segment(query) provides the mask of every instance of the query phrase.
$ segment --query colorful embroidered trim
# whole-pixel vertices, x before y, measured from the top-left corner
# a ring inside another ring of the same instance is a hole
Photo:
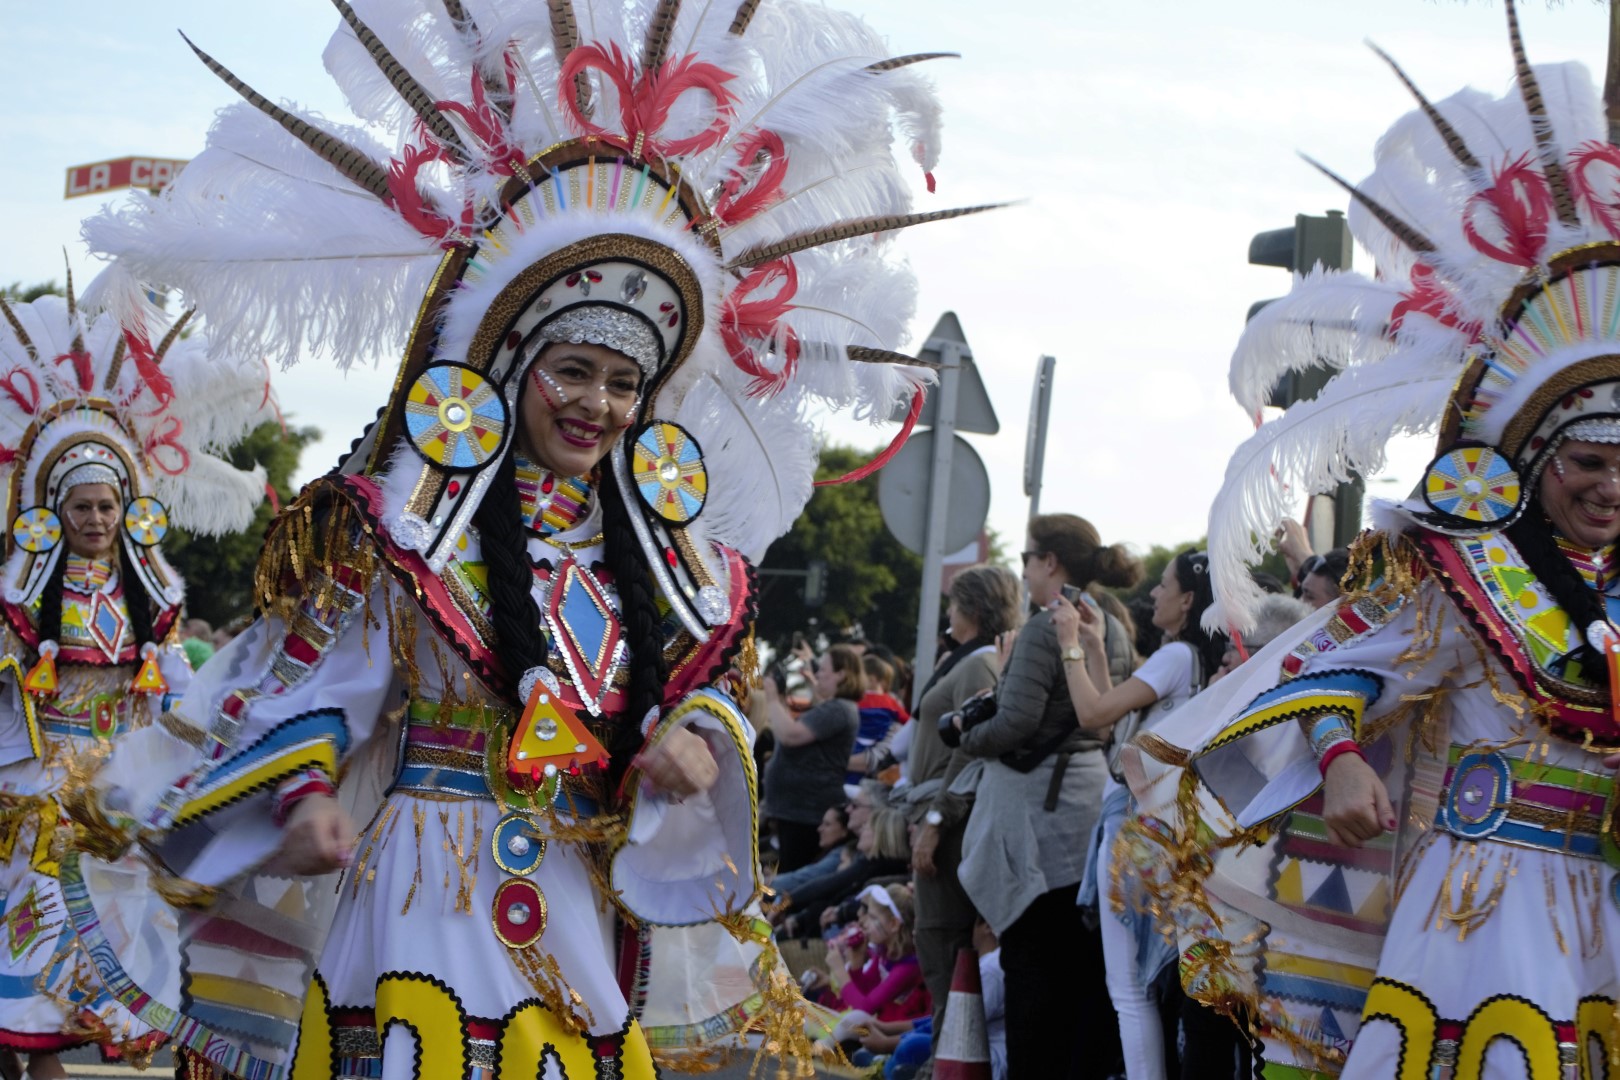
[[[203,781],[189,788],[190,796],[172,818],[176,829],[260,791],[268,790],[310,769],[320,769],[328,776],[337,775],[339,761],[348,749],[349,736],[342,711],[334,708],[311,712],[283,722],[245,750],[218,765]]]
[[[1613,775],[1594,759],[1592,772],[1537,763],[1507,756],[1500,752],[1453,745],[1450,750],[1443,794],[1435,818],[1436,827],[1464,839],[1493,841],[1596,860],[1604,858],[1601,843],[1606,806],[1614,786]]]
[[[1362,716],[1366,708],[1377,701],[1383,689],[1383,679],[1366,671],[1348,669],[1320,672],[1298,677],[1262,693],[1204,749],[1204,754],[1286,720],[1304,720],[1331,715],[1343,718],[1352,734],[1359,731]]]
[[[516,483],[524,526],[542,537],[548,537],[571,529],[585,517],[591,496],[591,486],[585,478],[562,478],[529,462],[520,455],[516,458]]]
[[[1404,601],[1398,600],[1386,606],[1369,596],[1364,596],[1339,609],[1330,620],[1321,627],[1306,641],[1297,646],[1281,663],[1285,679],[1297,676],[1308,661],[1321,653],[1335,650],[1371,633],[1389,622],[1398,611]]]

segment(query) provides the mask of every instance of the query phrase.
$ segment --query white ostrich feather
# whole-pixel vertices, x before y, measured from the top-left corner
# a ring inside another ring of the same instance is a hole
[[[1234,453],[1209,516],[1209,548],[1217,602],[1203,618],[1206,628],[1247,630],[1251,628],[1254,606],[1264,594],[1253,583],[1246,568],[1270,551],[1274,532],[1302,494],[1324,491],[1356,474],[1371,475],[1383,467],[1386,443],[1395,435],[1433,431],[1463,366],[1457,350],[1440,350],[1425,357],[1407,356],[1400,362],[1350,367],[1332,379],[1317,398],[1292,406],[1283,416],[1263,426]]]
[[[673,420],[694,435],[702,449],[712,494],[694,528],[706,538],[735,548],[754,561],[762,557],[771,542],[788,531],[812,495],[817,456],[813,431],[804,419],[801,401],[791,394],[764,401],[746,398],[739,387],[726,384],[721,377],[709,375],[689,386]]]

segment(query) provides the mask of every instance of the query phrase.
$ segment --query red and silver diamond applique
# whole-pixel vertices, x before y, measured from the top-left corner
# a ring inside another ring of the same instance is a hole
[[[553,575],[546,607],[546,619],[582,703],[593,712],[597,712],[622,655],[622,627],[602,585],[586,568],[570,556]]]
[[[104,593],[97,593],[91,604],[88,632],[110,661],[117,661],[127,619],[119,609],[117,604]]]

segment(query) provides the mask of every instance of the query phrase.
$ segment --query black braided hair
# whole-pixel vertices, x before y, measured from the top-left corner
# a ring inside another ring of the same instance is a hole
[[[1557,603],[1573,620],[1583,644],[1570,654],[1570,660],[1579,663],[1582,677],[1592,683],[1606,686],[1608,682],[1607,664],[1585,640],[1585,631],[1592,623],[1605,621],[1608,616],[1599,593],[1586,582],[1557,544],[1552,524],[1539,507],[1532,507],[1504,531],[1538,581],[1545,586]]]
[[[116,545],[119,555],[120,575],[125,603],[137,651],[145,644],[153,640],[153,602],[140,575],[134,569],[123,544],[119,541]]]
[[[498,654],[513,683],[513,690],[526,671],[545,662],[546,650],[540,627],[540,616],[532,596],[533,580],[515,480],[515,453],[509,452],[500,460],[473,519],[480,532],[481,551],[487,566],[490,605]]]
[[[630,514],[636,511],[628,505],[608,463],[602,470],[597,492],[603,511],[604,545],[607,568],[612,573],[621,609],[621,621],[629,653],[628,682],[624,695],[625,709],[608,745],[612,760],[610,777],[616,785],[641,745],[641,723],[651,710],[661,706],[668,674],[654,584],[633,529]]]
[[[37,629],[41,640],[59,641],[60,635],[67,554],[65,550],[57,560],[42,590],[37,620]]]

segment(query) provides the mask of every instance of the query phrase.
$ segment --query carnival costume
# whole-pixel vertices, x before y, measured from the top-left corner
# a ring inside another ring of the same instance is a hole
[[[1353,189],[1352,230],[1378,261],[1376,276],[1313,272],[1253,321],[1234,358],[1231,381],[1241,403],[1253,407],[1282,372],[1324,360],[1341,369],[1319,396],[1265,425],[1236,453],[1210,519],[1219,606],[1212,625],[1243,627],[1252,592],[1242,563],[1261,552],[1282,516],[1287,490],[1323,490],[1352,472],[1373,473],[1393,432],[1439,430],[1439,453],[1410,500],[1375,507],[1375,530],[1357,544],[1347,598],[1277,640],[1130,749],[1132,785],[1153,816],[1137,823],[1130,853],[1181,936],[1183,980],[1191,993],[1257,1023],[1271,1076],[1570,1078],[1614,1074],[1620,904],[1613,775],[1601,757],[1620,743],[1620,671],[1612,663],[1620,585],[1615,546],[1589,551],[1556,533],[1538,501],[1538,483],[1563,480],[1563,442],[1620,443],[1620,116],[1605,113],[1587,73],[1575,64],[1529,66],[1511,2],[1507,8],[1519,92],[1498,99],[1472,89],[1418,108],[1380,140],[1373,176]],[[1324,825],[1321,775],[1343,753],[1362,754],[1387,784],[1398,827],[1356,849],[1333,844]]]
[[[0,636],[0,894],[0,1044],[25,1053],[50,1053],[94,1040],[138,1057],[154,1042],[148,1027],[110,999],[64,908],[57,878],[61,790],[74,777],[83,778],[122,734],[145,726],[185,689],[191,672],[171,634],[185,591],[159,546],[172,524],[214,534],[243,529],[264,495],[263,470],[241,471],[215,455],[273,412],[264,366],[210,361],[202,339],[178,340],[184,318],[166,327],[113,270],[93,287],[94,297],[127,314],[124,322],[109,310],[92,320],[79,310],[69,278],[67,299],[48,297],[13,307],[0,298],[0,477],[6,505]],[[106,484],[116,492],[121,522],[110,558],[89,558],[70,552],[62,508],[76,486]],[[173,933],[174,918],[155,917],[138,893],[108,917],[145,934],[148,946]],[[143,877],[139,864],[129,860],[110,871],[134,882]]]
[[[87,816],[87,844],[107,855],[136,836],[196,902],[181,917],[181,954],[158,966],[107,935],[103,972],[133,1009],[190,1049],[245,1077],[650,1077],[660,1056],[762,1028],[776,1049],[802,1039],[802,1002],[779,970],[758,910],[756,781],[732,660],[747,647],[755,608],[751,560],[791,525],[812,491],[815,435],[803,412],[813,399],[883,418],[909,400],[916,416],[925,373],[895,363],[915,285],[875,233],[966,211],[914,214],[890,146],[897,126],[923,170],[933,167],[938,109],[911,56],[892,59],[858,19],[794,0],[717,4],[334,1],[343,19],[325,61],[360,117],[400,132],[391,156],[367,135],[270,104],[209,56],[202,60],[251,103],[223,111],[203,152],[162,197],[89,224],[91,244],[184,291],[223,343],[290,360],[303,343],[346,361],[404,345],[394,395],[337,471],[312,485],[270,531],[259,583],[264,617],[210,663],[170,724],[118,753]],[[572,394],[534,360],[550,342],[599,344],[635,361],[644,376],[623,437],[590,475],[556,476],[518,453],[519,396],[527,381],[555,412]],[[343,776],[337,793],[363,827],[354,864],[340,882],[276,876],[277,818]],[[721,767],[714,789],[677,802],[645,785],[637,760],[679,727],[704,734]],[[75,918],[94,933],[99,862],[84,858]],[[151,766],[185,749],[193,767],[154,785]]]

